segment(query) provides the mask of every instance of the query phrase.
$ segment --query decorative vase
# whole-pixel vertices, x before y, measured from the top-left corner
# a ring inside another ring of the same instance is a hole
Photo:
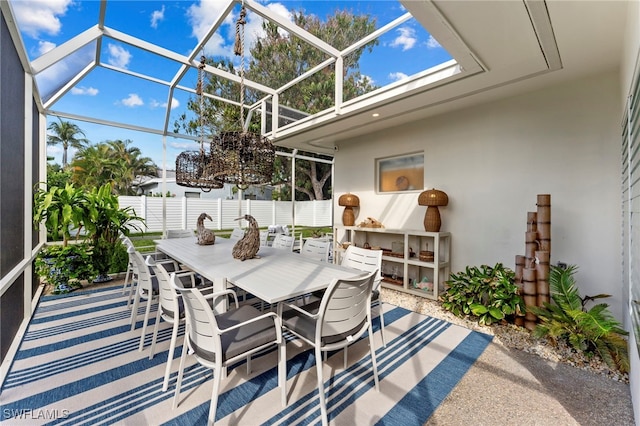
[[[439,232],[441,227],[441,218],[438,206],[446,206],[448,203],[448,195],[442,191],[434,189],[423,191],[419,196],[418,201],[419,205],[423,205],[428,206],[424,218],[424,227],[426,232]]]
[[[349,193],[340,196],[338,202],[340,206],[344,206],[345,208],[343,212],[342,221],[344,226],[354,226],[355,222],[355,215],[352,207],[359,207],[359,199],[356,195]]]

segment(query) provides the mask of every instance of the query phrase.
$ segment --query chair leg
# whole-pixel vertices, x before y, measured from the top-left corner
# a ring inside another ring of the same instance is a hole
[[[286,373],[287,375],[286,366],[286,339],[282,338],[282,340],[279,346],[278,372],[278,384],[281,389],[281,398],[282,406],[285,407],[287,406],[286,385]]]
[[[139,295],[138,291],[136,289],[136,292],[134,296],[133,308],[132,309],[130,322],[131,326],[131,331],[135,330],[135,326],[137,317],[137,313],[138,309],[140,296]]]
[[[316,366],[317,374],[317,383],[319,395],[319,400],[321,412],[322,424],[324,426],[328,426],[328,417],[325,398],[325,394],[323,380],[323,370],[322,355],[320,350],[317,346],[315,349]]]
[[[149,316],[153,300],[150,296],[147,299],[147,306],[145,312],[144,320],[143,321],[142,330],[139,347],[139,351],[142,351],[144,347],[144,343],[146,335],[146,329],[148,324]]]
[[[214,370],[214,381],[209,414],[208,421],[208,425],[213,425],[215,421],[216,412],[218,396],[220,386],[222,371],[223,367],[218,363]]]
[[[175,391],[174,394],[173,409],[177,408],[179,404],[179,396],[180,392],[181,384],[183,377],[184,366],[188,350],[188,345],[187,347],[186,341],[183,345],[181,357],[178,372]]]
[[[373,330],[370,321],[369,324],[369,345],[370,351],[373,370],[374,381],[376,390],[379,391],[379,381],[378,376],[377,363],[375,353],[374,341],[373,336]]]
[[[252,370],[252,358],[250,354],[248,357],[247,355],[246,368],[247,368],[246,373],[248,375],[250,375]]]
[[[161,310],[160,306],[158,306],[154,328],[151,345],[149,357],[150,360],[153,359],[155,352],[155,348],[159,326],[161,319]]]
[[[386,348],[386,342],[384,330],[385,326],[384,317],[383,307],[381,298],[378,301],[378,310],[379,314],[378,317],[380,321],[380,330],[382,342],[382,346]]]
[[[343,351],[343,358],[344,367],[343,365],[344,370],[347,370],[348,364],[348,346],[346,346]]]
[[[179,325],[179,321],[174,321],[173,325],[171,342],[167,360],[167,364],[165,370],[165,374],[163,384],[163,392],[167,391],[173,358],[177,341],[177,337]]]
[[[125,293],[126,295],[127,285],[129,282],[130,275],[132,271],[131,268],[130,264],[127,268],[124,284],[123,282],[123,288],[122,292],[123,296]]]
[[[137,281],[134,282],[134,277],[132,273],[131,280],[131,284],[129,288],[129,293],[127,303],[127,307],[131,306],[132,297],[134,297],[134,292],[137,293]]]

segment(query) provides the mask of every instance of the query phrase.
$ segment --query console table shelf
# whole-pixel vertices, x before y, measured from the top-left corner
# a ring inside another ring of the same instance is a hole
[[[440,292],[444,290],[444,284],[450,273],[451,234],[447,232],[429,232],[418,230],[406,230],[379,228],[367,228],[351,226],[339,226],[334,229],[334,239],[337,243],[335,261],[339,262],[343,243],[350,243],[360,247],[366,247],[383,250],[382,264],[383,286],[389,288],[415,295],[437,300]]]

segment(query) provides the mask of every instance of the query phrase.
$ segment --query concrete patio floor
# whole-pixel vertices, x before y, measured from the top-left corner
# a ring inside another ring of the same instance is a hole
[[[428,421],[426,425],[460,425],[464,424],[485,425],[576,425],[608,425],[623,426],[640,424],[634,418],[629,385],[612,379],[567,365],[546,360],[533,354],[491,343]]]

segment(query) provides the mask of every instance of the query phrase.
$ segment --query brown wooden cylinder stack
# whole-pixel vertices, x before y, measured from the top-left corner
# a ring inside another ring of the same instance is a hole
[[[536,268],[523,268],[523,297],[527,311],[525,317],[525,327],[530,330],[536,327],[537,317],[529,311],[529,307],[533,306],[537,306],[537,291]]]
[[[527,212],[527,232],[537,232],[537,212]]]
[[[533,306],[544,306],[545,302],[550,302],[549,279],[551,244],[551,227],[550,194],[537,194],[537,212],[527,212],[527,226],[525,236],[525,255],[515,255],[516,265],[515,272],[517,285],[524,300],[527,311],[523,322],[523,317],[515,318],[523,323],[527,329],[533,330],[537,323],[537,317],[527,309]]]
[[[550,194],[539,194],[537,197],[537,224],[536,222],[538,236],[538,240],[540,245],[539,249],[551,252],[551,241],[550,237],[551,231],[551,217]]]
[[[537,240],[538,236],[537,232],[533,231],[525,232],[525,267],[531,267],[535,260],[535,252],[539,249],[539,245]]]
[[[544,306],[544,303],[549,303],[550,299],[549,290],[549,272],[550,268],[549,263],[550,253],[547,251],[536,251],[536,276],[537,306]]]
[[[515,258],[515,283],[518,287],[522,293],[523,283],[523,270],[525,266],[525,256],[521,255],[516,255]]]

